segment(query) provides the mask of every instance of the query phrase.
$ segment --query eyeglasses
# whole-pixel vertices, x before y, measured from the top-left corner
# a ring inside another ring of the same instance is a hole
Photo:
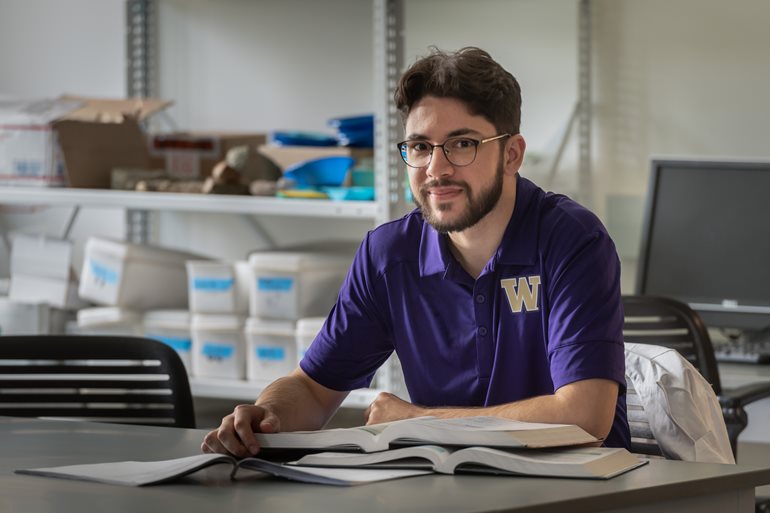
[[[418,168],[429,166],[435,148],[441,148],[447,159],[452,165],[460,167],[470,165],[476,158],[478,147],[482,144],[511,136],[511,134],[505,133],[481,140],[465,137],[454,137],[446,139],[442,144],[433,145],[423,140],[409,140],[398,143],[397,147],[403,160],[409,167]]]

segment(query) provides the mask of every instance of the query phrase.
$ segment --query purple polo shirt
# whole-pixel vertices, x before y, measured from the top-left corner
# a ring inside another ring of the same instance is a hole
[[[426,406],[490,406],[555,392],[559,387],[582,379],[601,378],[617,381],[621,388],[612,429],[606,441],[607,446],[630,447],[630,436],[626,418],[622,305],[620,294],[620,267],[614,244],[596,216],[565,196],[547,193],[523,177],[518,177],[516,206],[499,248],[475,281],[451,255],[446,238],[425,222],[418,210],[369,232],[359,249],[330,316],[300,363],[302,369],[322,386],[341,391],[368,386],[376,370],[395,349],[400,360],[411,402]]]

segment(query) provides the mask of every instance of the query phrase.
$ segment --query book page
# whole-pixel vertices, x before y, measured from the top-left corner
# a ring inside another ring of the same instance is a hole
[[[535,423],[517,421],[491,416],[479,416],[447,419],[434,418],[430,419],[414,419],[410,422],[388,426],[379,437],[383,440],[387,440],[397,445],[413,444],[426,444],[511,447],[546,447],[576,445],[597,442],[596,438],[575,425]]]
[[[433,417],[421,417],[414,419],[406,419],[385,423],[353,427],[311,431],[301,431],[270,433],[254,433],[261,447],[269,449],[278,448],[284,449],[288,448],[311,449],[329,449],[336,448],[341,450],[358,449],[368,452],[388,449],[388,439],[381,440],[379,435],[400,425],[418,424],[422,419],[433,419]]]
[[[142,486],[161,482],[183,476],[210,465],[218,463],[226,463],[235,464],[235,459],[229,456],[218,454],[200,454],[176,459],[157,461],[130,461],[63,466],[57,467],[15,470],[20,474],[37,475],[133,486]]]
[[[498,471],[515,474],[560,477],[606,479],[640,466],[646,463],[622,448],[606,448],[602,447],[515,451],[507,451],[484,447],[471,447],[456,451],[435,469],[443,473],[454,473],[458,470],[477,470],[486,467],[488,471]]]
[[[428,468],[432,469],[452,453],[452,450],[437,445],[419,445],[366,454],[335,452],[326,452],[306,455],[289,465],[300,465],[330,467],[360,467],[375,466],[379,468]]]
[[[474,417],[467,417],[447,419],[426,418],[423,422],[421,418],[419,422],[428,425],[435,425],[449,431],[463,431],[467,430],[488,431],[513,431],[536,430],[551,429],[568,426],[565,424],[555,424],[526,422],[507,419],[491,416],[478,416]]]
[[[240,462],[239,468],[267,473],[276,476],[296,481],[319,484],[343,486],[348,486],[421,475],[432,474],[432,470],[411,469],[327,468],[280,464],[254,458],[249,458]]]
[[[228,472],[237,479],[238,473],[232,471],[236,466],[236,459],[230,456],[218,454],[201,454],[193,456],[161,461],[129,461],[17,470],[16,473],[130,486],[140,486],[163,483],[189,474],[208,466],[220,463],[229,463]],[[433,473],[429,470],[379,469],[326,469],[310,467],[289,466],[255,458],[247,458],[237,463],[238,469],[256,471],[296,481],[328,485],[347,486]]]

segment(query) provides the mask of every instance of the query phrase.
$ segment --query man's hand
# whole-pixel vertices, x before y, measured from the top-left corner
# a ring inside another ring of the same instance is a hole
[[[201,451],[209,453],[216,453],[231,454],[237,457],[246,457],[258,454],[260,447],[253,432],[273,433],[280,431],[280,422],[277,416],[265,407],[245,404],[237,405],[233,413],[224,417],[219,428],[208,433],[201,444]]]
[[[390,393],[382,392],[375,399],[366,410],[364,414],[365,421],[367,425],[380,423],[428,415],[427,410],[405,401]]]

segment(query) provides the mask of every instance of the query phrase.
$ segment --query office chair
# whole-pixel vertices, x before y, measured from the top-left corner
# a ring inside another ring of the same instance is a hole
[[[721,405],[733,453],[737,455],[737,437],[748,424],[748,417],[744,407],[753,402],[770,396],[770,383],[753,383],[733,389],[722,389],[712,343],[707,330],[699,315],[686,304],[673,299],[660,297],[627,295],[622,297],[625,314],[623,333],[625,342],[657,345],[675,349],[694,365],[712,387]]]
[[[669,298],[627,295],[622,297],[625,314],[623,331],[625,343],[651,344],[674,349],[696,368],[710,385],[720,404],[733,456],[737,457],[737,441],[739,433],[749,424],[745,406],[753,402],[770,396],[770,383],[755,383],[728,390],[722,389],[713,347],[707,330],[700,316],[686,304]],[[652,432],[650,422],[642,407],[639,395],[633,389],[627,368],[627,406],[632,439],[631,446],[633,452],[671,456],[670,452],[663,450]],[[770,497],[757,497],[755,505],[756,513],[770,512]]]
[[[185,368],[177,353],[170,347],[156,340],[135,337],[113,336],[85,336],[42,335],[38,336],[0,336],[0,415],[34,417],[58,418],[194,428],[195,423],[192,398]]]

